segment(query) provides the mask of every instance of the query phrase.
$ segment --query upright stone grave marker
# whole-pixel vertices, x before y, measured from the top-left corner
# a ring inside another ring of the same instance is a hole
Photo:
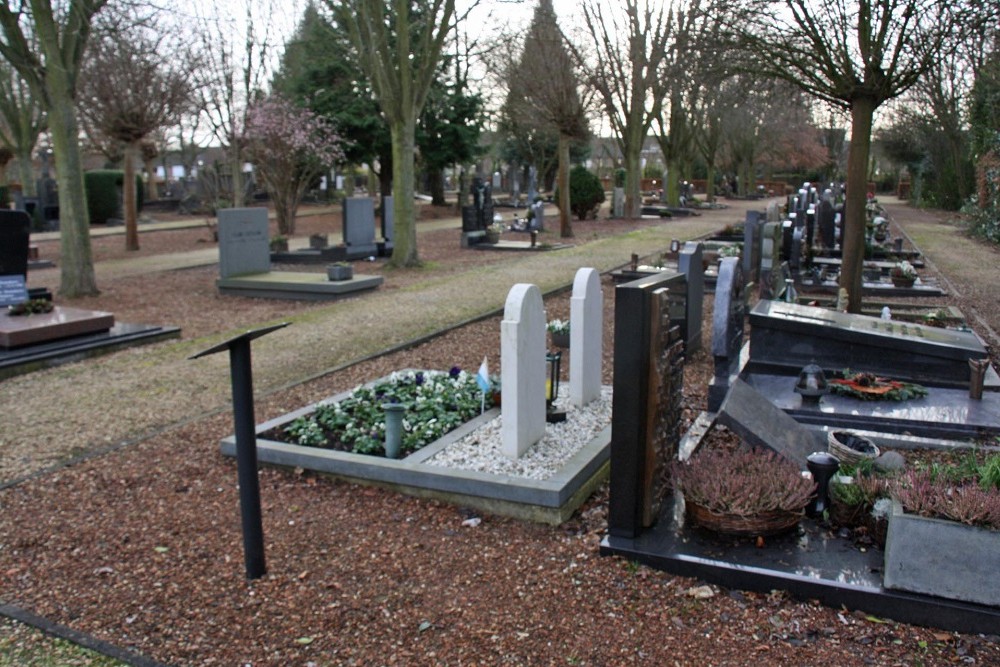
[[[703,244],[689,241],[685,243],[678,256],[678,270],[686,277],[686,285],[684,322],[681,326],[681,335],[685,345],[685,354],[689,356],[702,348],[702,320],[704,292]]]
[[[798,275],[802,262],[803,228],[800,227],[793,230],[791,246],[789,250],[789,259],[788,263],[793,277]]]
[[[616,219],[624,217],[625,191],[623,187],[614,187],[612,194],[612,217]]]
[[[744,278],[749,282],[756,283],[759,279],[761,247],[761,231],[764,224],[763,216],[757,211],[747,211],[744,223],[744,237],[742,257]]]
[[[774,283],[774,272],[780,267],[781,244],[783,233],[782,222],[769,222],[764,225],[761,246],[761,263],[759,283],[760,288],[759,293],[761,299],[771,299],[776,297],[771,287]]]
[[[268,213],[266,208],[233,208],[218,210],[218,224],[220,267],[220,278],[224,279],[251,274],[266,273],[270,272],[270,259],[268,221]]]
[[[381,234],[384,241],[384,255],[389,257],[392,253],[394,238],[394,198],[391,196],[385,196],[383,200],[381,223]]]
[[[16,305],[29,299],[26,283],[30,238],[31,218],[23,211],[0,210],[0,306]]]
[[[798,227],[797,218],[797,214],[791,213],[788,218],[781,223],[782,236],[780,257],[782,261],[789,261],[793,237],[795,229]]]
[[[530,209],[533,213],[533,217],[530,223],[529,228],[532,230],[545,231],[544,222],[544,202],[540,201],[530,203]]]
[[[600,396],[601,390],[601,370],[603,355],[603,296],[598,272],[592,268],[581,268],[576,272],[570,304],[570,319],[571,323],[570,336],[570,397],[572,405],[580,407],[585,406]]]
[[[780,207],[777,201],[771,201],[768,205],[766,211],[766,222],[781,222],[781,212]]]
[[[733,381],[738,374],[743,337],[744,318],[746,309],[742,268],[738,258],[728,257],[721,260],[715,295],[713,318],[712,349],[714,364],[714,376],[709,385],[708,405],[709,413],[718,411]]]
[[[818,205],[817,216],[817,224],[819,241],[822,246],[829,250],[834,250],[836,242],[835,213],[834,206],[829,200],[824,198]]]
[[[546,384],[546,363],[545,316],[541,292],[536,285],[520,283],[512,287],[506,300],[503,320],[501,324],[501,385],[503,389],[502,412],[502,451],[507,458],[516,459],[542,438],[545,432]]]
[[[26,277],[27,273],[30,239],[31,218],[24,211],[8,210],[0,210],[0,276],[18,276]]]
[[[635,537],[645,528],[655,523],[665,486],[663,471],[667,463],[676,458],[680,439],[680,410],[682,394],[684,349],[678,328],[670,324],[671,288],[664,288],[674,279],[666,272],[620,285],[616,288],[614,376],[609,510],[608,529],[612,536]]]
[[[343,239],[347,249],[347,257],[351,259],[373,256],[377,253],[377,246],[375,242],[375,230],[374,205],[371,199],[366,197],[345,198],[343,206]]]

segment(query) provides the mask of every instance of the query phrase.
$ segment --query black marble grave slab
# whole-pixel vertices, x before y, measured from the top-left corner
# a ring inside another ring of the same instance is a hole
[[[749,370],[795,375],[807,364],[818,363],[828,374],[848,369],[868,372],[903,380],[938,386],[969,387],[969,359],[982,359],[988,356],[985,346],[973,332],[957,331],[904,322],[888,321],[869,316],[843,313],[822,308],[762,299],[752,310],[749,317],[751,328]]]
[[[744,379],[766,403],[786,417],[803,424],[824,425],[839,429],[867,429],[932,438],[956,439],[1000,435],[1000,391],[984,391],[982,399],[971,399],[966,388],[930,387],[926,397],[905,401],[863,401],[850,397],[835,395],[824,395],[818,405],[805,404],[794,390],[795,376],[754,373],[745,373]],[[997,378],[993,371],[992,383],[995,390]]]
[[[180,337],[180,328],[176,327],[121,323],[117,323],[110,330],[12,349],[0,349],[0,379],[23,374],[41,369],[105,354],[124,348],[152,343]]]
[[[863,611],[881,618],[961,632],[995,634],[1000,626],[1000,608],[957,602],[935,597],[890,590],[882,587],[883,553],[876,549],[861,550],[808,519],[802,521],[798,529],[785,535],[767,538],[762,549],[751,539],[726,538],[686,524],[682,501],[669,497],[662,502],[658,523],[635,537],[608,535],[600,546],[601,555],[614,555],[680,576],[690,577],[734,589],[764,592],[783,590],[800,600],[816,600],[829,607]]]

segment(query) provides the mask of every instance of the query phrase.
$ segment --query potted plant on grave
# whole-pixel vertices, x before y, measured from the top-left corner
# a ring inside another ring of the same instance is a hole
[[[555,319],[548,322],[546,326],[548,332],[550,333],[552,344],[555,347],[566,349],[570,347],[570,320]]]
[[[276,235],[270,239],[269,246],[271,252],[288,252],[289,246],[288,238],[282,235]]]
[[[495,221],[485,229],[485,235],[486,243],[495,244],[499,242],[501,235],[505,229],[503,223],[499,221]]]
[[[755,449],[740,448],[732,450],[724,449],[697,453],[688,462],[673,461],[670,470],[672,484],[683,496],[688,518],[706,529],[725,534],[752,537],[780,534],[797,526],[817,486],[811,480],[802,476],[797,466],[774,452]]]
[[[863,529],[879,547],[884,547],[887,527],[889,496],[891,478],[885,474],[876,470],[871,461],[863,461],[855,465],[842,465],[839,475],[833,477],[830,484],[830,503],[828,519],[835,526],[852,530]]]
[[[895,265],[890,271],[890,277],[892,282],[895,287],[908,288],[913,286],[917,277],[916,269],[907,260],[902,260]]]
[[[983,584],[993,581],[1000,568],[1000,455],[993,455],[980,464],[928,468],[908,471],[892,485],[892,510],[889,520],[885,550],[884,587],[1000,607],[1000,588]]]
[[[351,264],[345,261],[339,261],[327,265],[327,273],[329,281],[345,281],[353,279],[353,268]]]

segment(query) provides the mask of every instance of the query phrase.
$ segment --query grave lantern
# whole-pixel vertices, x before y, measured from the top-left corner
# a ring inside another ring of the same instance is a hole
[[[550,423],[556,423],[565,421],[566,417],[565,411],[556,410],[554,406],[558,393],[560,380],[561,358],[562,353],[559,351],[554,353],[548,352],[546,355],[546,361],[549,365],[549,378],[546,383],[546,421]]]
[[[828,392],[828,385],[823,369],[815,364],[811,363],[801,369],[796,383],[794,387],[794,391],[802,396],[803,403],[815,404],[819,402],[822,396]]]

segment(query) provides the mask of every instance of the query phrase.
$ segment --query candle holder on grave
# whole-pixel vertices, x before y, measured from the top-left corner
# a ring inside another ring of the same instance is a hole
[[[555,409],[555,401],[558,395],[560,379],[561,351],[553,353],[549,352],[546,355],[546,361],[549,365],[549,378],[546,383],[547,387],[546,398],[546,421],[549,423],[559,423],[566,420],[566,411]]]

